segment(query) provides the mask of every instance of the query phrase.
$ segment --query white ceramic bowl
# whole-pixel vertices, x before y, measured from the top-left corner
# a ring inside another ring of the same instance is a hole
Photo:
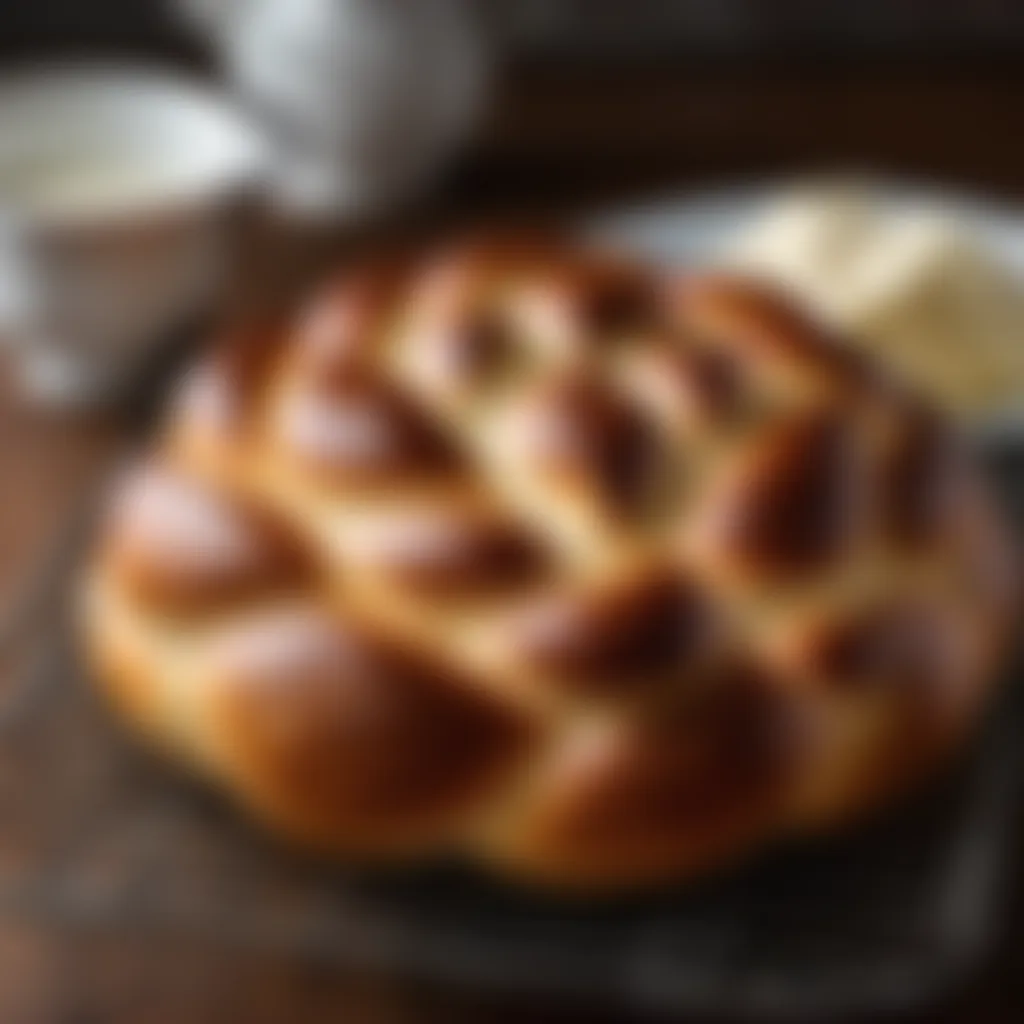
[[[259,181],[265,168],[264,146],[255,131],[216,94],[184,76],[146,68],[94,64],[33,69],[0,79],[0,320],[18,378],[35,397],[68,403],[100,399],[121,388],[157,343],[212,296],[223,274],[226,251],[226,211],[235,195]]]

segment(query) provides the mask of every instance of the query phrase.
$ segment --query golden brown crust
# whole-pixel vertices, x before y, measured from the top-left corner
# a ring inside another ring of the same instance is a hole
[[[762,839],[789,808],[794,780],[813,763],[810,758],[818,741],[812,708],[753,666],[740,662],[722,666],[703,688],[675,706],[663,705],[590,723],[571,731],[540,779],[513,832],[500,833],[498,845],[488,848],[505,869],[564,888],[590,890],[632,884],[698,870],[732,858],[738,849]]]
[[[108,565],[120,586],[142,604],[156,606],[169,613],[197,617],[218,606],[272,591],[309,588],[316,575],[313,561],[295,532],[264,508],[240,496],[215,488],[183,468],[152,462],[127,473],[113,495],[105,527]]]
[[[450,476],[457,472],[460,463],[457,449],[441,429],[405,395],[387,383],[365,373],[349,370],[319,376],[298,392],[282,412],[275,441],[284,456],[332,485],[356,487],[387,483],[403,477],[428,478]]]
[[[754,578],[768,578],[782,583],[836,566],[854,547],[865,528],[865,484],[855,425],[837,413],[816,411],[764,427],[761,439],[752,441],[728,469],[722,484],[710,486],[701,527],[705,557],[717,560],[723,572],[730,570]]]
[[[626,579],[606,589],[594,588],[542,597],[504,627],[510,657],[520,664],[524,675],[545,677],[566,691],[596,696],[638,692],[657,686],[678,687],[698,677],[717,647],[719,628],[714,609],[704,589],[682,573],[658,569],[634,579]]]
[[[158,455],[130,473],[111,504],[86,583],[83,622],[87,653],[106,692],[136,728],[216,780],[289,835],[347,856],[396,857],[458,852],[534,882],[595,890],[650,884],[705,870],[785,834],[843,823],[931,770],[967,731],[983,704],[1017,607],[1016,557],[977,474],[942,418],[773,294],[729,276],[688,274],[667,284],[639,264],[531,237],[487,239],[425,261],[381,262],[334,279],[290,329],[236,338],[202,362],[177,399]]]
[[[256,618],[227,633],[211,656],[207,713],[213,730],[222,738],[218,766],[244,789],[252,803],[293,831],[323,845],[358,851],[402,849],[446,841],[460,817],[525,754],[530,730],[525,717],[475,687],[455,666],[319,610],[305,609]]]

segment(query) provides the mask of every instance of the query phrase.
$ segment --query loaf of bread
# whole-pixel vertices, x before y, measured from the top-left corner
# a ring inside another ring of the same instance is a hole
[[[335,856],[367,863],[459,856],[530,884],[598,891],[672,881],[731,862],[775,838],[843,824],[936,768],[979,715],[1015,617],[1015,567],[1008,537],[971,461],[937,412],[775,296],[734,276],[661,272],[562,240],[489,237],[418,259],[386,260],[340,274],[287,328],[226,339],[184,380],[153,453],[127,471],[112,497],[85,579],[82,622],[86,653],[99,685],[135,729],[227,790],[283,834]]]

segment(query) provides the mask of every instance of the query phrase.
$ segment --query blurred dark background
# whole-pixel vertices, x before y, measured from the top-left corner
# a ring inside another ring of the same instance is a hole
[[[759,172],[844,165],[938,177],[1017,196],[1024,176],[1024,149],[1018,137],[1024,93],[1024,5],[1017,0],[865,0],[854,3],[798,0],[478,0],[474,4],[502,62],[499,93],[472,152],[454,178],[463,204],[571,203],[639,188]],[[8,64],[48,54],[133,54],[202,67],[210,58],[169,0],[38,0],[9,6],[0,19],[0,61]]]
[[[654,58],[826,58],[970,56],[981,59],[1016,56],[1024,39],[1024,10],[1017,0],[865,0],[855,3],[827,3],[820,0],[714,0],[530,0],[476,0],[481,16],[498,30],[517,54],[533,59],[554,61],[647,60]],[[3,16],[4,53],[27,47],[130,47],[153,54],[182,52],[189,49],[169,4],[158,0],[91,0],[87,3],[47,0],[10,8]]]

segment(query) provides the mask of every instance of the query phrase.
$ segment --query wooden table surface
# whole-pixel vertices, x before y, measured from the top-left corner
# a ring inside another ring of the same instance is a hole
[[[472,152],[423,206],[380,230],[393,235],[433,232],[455,223],[501,216],[565,216],[588,206],[658,191],[678,190],[761,174],[854,166],[924,176],[1018,200],[1024,187],[1024,144],[1020,139],[1024,68],[935,66],[867,69],[767,67],[683,72],[668,66],[640,71],[521,71],[509,77]],[[425,1022],[616,1019],[597,1007],[540,1007],[372,977],[167,942],[126,942],[118,937],[59,933],[31,920],[2,920],[0,924],[0,1021],[15,1024],[106,1021],[229,1022]],[[6,383],[0,385],[0,619],[92,479],[109,463],[124,434],[118,416],[57,417],[27,410]],[[1024,908],[1008,912],[1008,935],[994,937],[990,954],[973,979],[919,1019],[976,1024],[1024,1019]],[[241,301],[290,293],[337,252],[359,246],[360,239],[334,231],[286,231],[262,227],[239,272]]]

